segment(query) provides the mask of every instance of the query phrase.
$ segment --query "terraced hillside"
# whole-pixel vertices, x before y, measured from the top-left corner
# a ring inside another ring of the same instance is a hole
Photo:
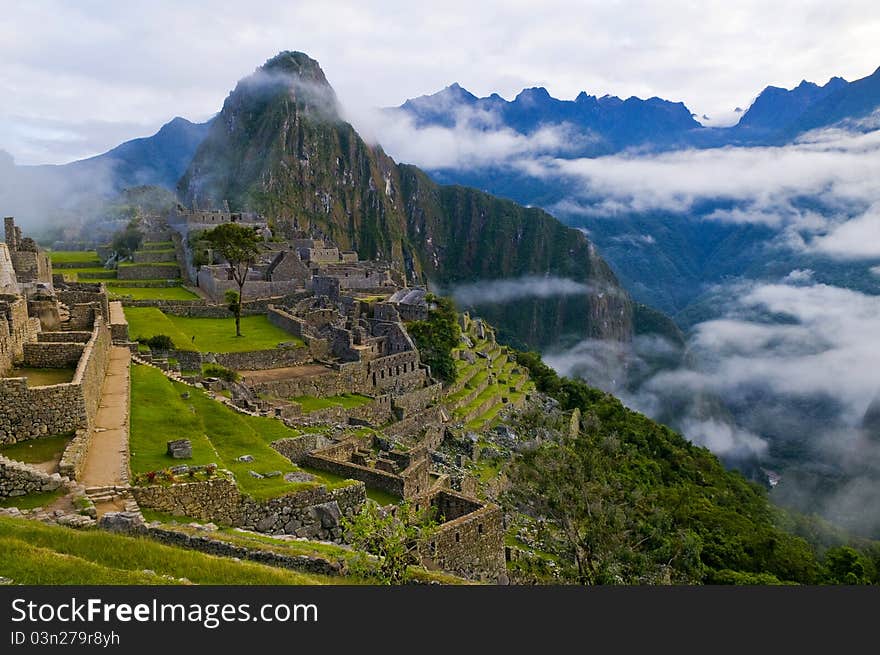
[[[524,368],[517,365],[509,349],[495,342],[494,333],[488,328],[482,327],[483,339],[479,335],[480,329],[473,323],[463,334],[461,347],[455,351],[457,372],[456,381],[446,388],[446,404],[453,417],[470,429],[478,431],[497,423],[500,412],[507,407],[521,405],[535,388]]]
[[[199,297],[181,285],[180,275],[172,242],[148,242],[142,245],[140,258],[155,259],[152,264],[127,263],[128,266],[141,266],[145,276],[139,279],[120,279],[118,269],[104,267],[101,259],[95,251],[54,251],[50,253],[54,273],[63,275],[67,282],[104,282],[111,299],[154,300],[193,300]],[[161,277],[170,273],[172,277]]]

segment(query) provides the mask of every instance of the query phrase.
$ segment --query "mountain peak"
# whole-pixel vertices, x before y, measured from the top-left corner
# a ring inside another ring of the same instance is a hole
[[[552,99],[546,88],[542,87],[532,87],[530,88],[525,88],[515,97],[513,102],[523,102],[521,101],[529,102],[544,101]]]
[[[298,76],[304,79],[312,79],[323,83],[328,84],[327,80],[318,62],[304,53],[297,51],[283,51],[269,59],[258,69],[265,72],[281,72]]]
[[[240,80],[224,105],[224,113],[229,114],[237,111],[232,107],[241,107],[247,105],[254,107],[286,98],[314,117],[334,121],[339,120],[339,110],[336,96],[318,62],[304,53],[296,51],[283,51],[268,60],[250,75]]]

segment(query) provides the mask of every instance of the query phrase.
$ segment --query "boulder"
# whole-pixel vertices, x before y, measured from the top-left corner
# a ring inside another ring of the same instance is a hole
[[[101,516],[99,523],[99,527],[112,532],[129,533],[141,532],[144,526],[142,518],[137,512],[107,512]]]
[[[178,439],[178,440],[167,441],[167,454],[176,459],[187,459],[192,458],[192,448],[191,441],[187,439]]]
[[[311,474],[301,471],[291,472],[284,475],[284,480],[288,482],[310,482],[314,480],[315,476]]]
[[[338,504],[335,500],[329,502],[313,506],[309,510],[310,515],[315,519],[320,521],[322,527],[326,529],[337,528],[340,524],[340,520],[342,515]]]

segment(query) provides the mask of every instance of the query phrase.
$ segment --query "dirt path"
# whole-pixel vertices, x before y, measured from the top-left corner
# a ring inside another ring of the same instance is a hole
[[[264,370],[244,370],[240,371],[241,377],[248,381],[256,383],[308,377],[320,375],[330,372],[334,369],[323,365],[311,364],[292,367],[277,368]]]
[[[95,420],[95,426],[82,475],[80,480],[87,488],[92,487],[120,485],[124,483],[124,471],[127,466],[127,460],[129,429],[129,375],[130,353],[127,348],[113,346],[107,372],[103,385],[100,405]]]

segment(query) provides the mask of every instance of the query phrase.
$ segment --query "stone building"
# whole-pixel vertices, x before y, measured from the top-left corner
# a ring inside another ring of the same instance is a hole
[[[90,427],[98,406],[101,386],[109,357],[111,341],[109,305],[105,289],[101,283],[52,283],[51,265],[46,255],[31,239],[24,237],[12,218],[6,218],[5,223],[7,241],[0,250],[0,315],[0,443],[10,443],[70,432]],[[28,374],[35,369],[67,369],[70,373],[70,381],[48,385],[32,381]]]
[[[47,254],[31,238],[22,236],[21,228],[15,225],[14,217],[5,217],[4,222],[6,249],[16,277],[17,282],[20,288],[33,288],[39,283],[51,287],[52,281],[52,269],[51,262]]]

